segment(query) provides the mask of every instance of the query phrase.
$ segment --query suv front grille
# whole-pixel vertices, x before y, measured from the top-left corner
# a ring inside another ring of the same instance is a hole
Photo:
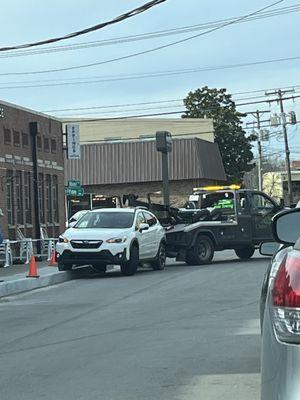
[[[75,249],[98,249],[101,245],[103,242],[104,241],[94,240],[71,240],[71,246]]]

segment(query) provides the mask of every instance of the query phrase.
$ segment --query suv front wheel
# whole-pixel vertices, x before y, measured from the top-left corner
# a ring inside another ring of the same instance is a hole
[[[120,265],[122,274],[125,276],[130,276],[134,275],[137,270],[139,262],[139,251],[137,246],[135,245],[134,244],[131,248],[130,253],[130,260]]]
[[[155,260],[151,263],[153,270],[162,270],[165,268],[166,260],[166,248],[164,243],[161,243]]]

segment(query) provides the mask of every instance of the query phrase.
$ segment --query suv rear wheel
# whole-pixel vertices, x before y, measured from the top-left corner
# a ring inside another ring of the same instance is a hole
[[[137,270],[139,263],[139,251],[137,246],[135,245],[131,247],[130,254],[130,260],[120,265],[122,274],[125,276],[130,276],[134,275]]]

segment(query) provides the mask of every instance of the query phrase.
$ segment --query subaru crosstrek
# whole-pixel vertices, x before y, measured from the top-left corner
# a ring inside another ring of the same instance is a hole
[[[164,229],[154,215],[146,210],[135,208],[115,208],[109,209],[92,210],[88,212],[70,228],[65,231],[59,238],[56,248],[58,266],[59,270],[70,270],[75,266],[92,265],[93,268],[99,271],[105,271],[108,265],[120,265],[122,274],[129,276],[135,273],[140,263],[150,263],[155,271],[164,269],[166,258],[166,242]]]

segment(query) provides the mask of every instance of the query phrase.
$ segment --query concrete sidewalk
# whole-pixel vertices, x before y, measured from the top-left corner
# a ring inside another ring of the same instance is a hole
[[[39,278],[28,278],[26,277],[28,273],[29,265],[16,265],[6,268],[0,268],[0,298],[3,297],[35,289],[53,285],[70,280],[74,278],[74,273],[71,271],[64,271],[62,272],[58,271],[57,267],[49,267],[47,262],[37,262]]]

